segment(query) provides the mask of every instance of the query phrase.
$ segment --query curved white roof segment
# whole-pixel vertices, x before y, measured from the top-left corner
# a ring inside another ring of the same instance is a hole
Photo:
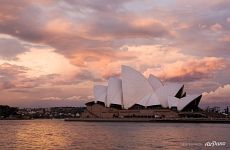
[[[170,83],[166,83],[165,85],[164,83],[164,86],[160,88],[155,91],[157,96],[158,96],[160,103],[161,103],[162,107],[167,108],[169,106],[168,103],[168,96],[174,97],[183,85],[183,84]]]
[[[97,102],[97,101],[104,102],[107,107],[109,107],[113,104],[122,105],[123,108],[127,109],[131,107],[135,104],[138,104],[147,107],[149,106],[160,105],[165,108],[177,107],[177,111],[181,111],[192,102],[196,100],[198,102],[193,104],[197,106],[199,101],[202,95],[187,95],[186,97],[186,93],[183,89],[183,84],[171,83],[167,83],[163,84],[158,78],[152,75],[147,79],[139,72],[127,66],[122,66],[121,79],[114,77],[109,78],[108,83],[108,87],[103,85],[94,85],[94,101]]]
[[[138,100],[137,104],[147,107],[148,106],[161,105],[159,99],[155,93],[154,93],[147,95],[139,101]]]
[[[158,97],[155,93],[152,93],[151,96],[150,96],[148,101],[146,105],[147,106],[161,105]]]
[[[168,95],[169,96],[175,96],[181,88],[182,88],[183,84],[173,83],[166,82],[164,85],[164,88]]]
[[[95,102],[100,101],[100,102],[104,102],[106,104],[107,90],[107,86],[101,85],[94,85],[94,98]]]
[[[147,95],[140,100],[135,104],[138,104],[143,106],[147,106],[147,104],[151,96],[151,94]]]
[[[127,66],[122,66],[122,72],[121,74],[122,82],[123,100],[124,108],[127,109],[139,101],[143,99],[146,95],[150,95],[153,91],[152,87],[151,86],[145,77],[139,72]]]
[[[161,88],[163,85],[161,81],[156,77],[155,76],[150,74],[148,80],[154,91],[157,89]]]
[[[187,95],[187,96],[180,99],[177,106],[177,110],[180,111],[184,109],[188,104],[200,96],[201,95]]]
[[[181,99],[171,96],[168,96],[168,107],[170,108],[179,106],[178,105],[178,103]]]
[[[106,106],[109,107],[110,105],[111,104],[115,104],[122,105],[122,83],[121,79],[114,77],[110,77],[108,81],[107,97],[107,101]]]

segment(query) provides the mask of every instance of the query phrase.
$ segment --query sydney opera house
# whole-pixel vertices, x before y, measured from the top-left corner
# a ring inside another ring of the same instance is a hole
[[[94,94],[94,99],[86,104],[87,108],[85,110],[82,114],[82,118],[146,118],[144,117],[151,118],[161,117],[170,118],[179,117],[180,114],[196,112],[199,108],[198,105],[201,99],[202,95],[188,95],[184,90],[184,85],[176,83],[162,83],[158,78],[153,75],[151,75],[147,78],[137,71],[127,66],[122,66],[120,78],[116,77],[109,77],[107,85],[95,85],[93,90]]]

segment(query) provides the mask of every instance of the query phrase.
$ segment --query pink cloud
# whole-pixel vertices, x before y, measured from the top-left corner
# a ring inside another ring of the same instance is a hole
[[[144,73],[147,74],[154,74],[164,80],[170,80],[175,81],[179,80],[188,81],[198,80],[202,78],[206,78],[212,75],[213,72],[222,68],[225,67],[225,63],[223,59],[212,57],[204,57],[206,58],[198,59],[189,59],[185,61],[179,61],[167,64],[164,64],[159,68],[157,70],[153,68],[154,69],[146,69],[148,70]]]
[[[210,27],[211,30],[217,32],[221,30],[222,30],[222,25],[218,23],[215,24]]]
[[[203,101],[207,103],[216,103],[225,102],[229,104],[230,102],[230,84],[227,84],[221,87],[219,87],[215,90],[208,93],[206,92],[203,93]]]
[[[217,82],[217,84],[226,84],[228,79],[213,81],[212,75],[218,76],[217,72],[224,69],[229,55],[229,39],[228,35],[229,31],[228,25],[229,21],[228,4],[226,0],[220,2],[198,1],[192,1],[188,3],[183,1],[177,1],[173,6],[156,1],[140,2],[140,6],[128,0],[110,1],[103,0],[94,2],[90,1],[76,1],[72,0],[57,2],[50,0],[37,0],[33,1],[23,0],[18,1],[12,0],[1,2],[0,9],[0,32],[17,38],[23,46],[30,47],[48,47],[52,49],[52,53],[61,54],[63,58],[52,55],[48,55],[48,49],[40,49],[32,54],[34,56],[21,57],[15,62],[16,66],[0,66],[1,76],[5,73],[4,77],[0,77],[0,84],[2,91],[1,97],[8,98],[4,95],[12,95],[12,98],[16,99],[20,97],[27,99],[50,97],[71,97],[77,91],[72,85],[87,88],[79,94],[86,94],[90,96],[92,82],[102,82],[110,76],[118,76],[120,73],[120,65],[125,64],[133,67],[147,75],[152,73],[165,80],[176,81],[194,82],[202,80],[201,87],[210,82]],[[16,44],[3,42],[0,52],[1,57],[14,58],[28,50],[19,47],[12,47],[10,51],[4,49]],[[33,70],[24,70],[17,67],[25,65]],[[58,86],[54,91],[51,86]],[[27,60],[26,65],[20,62]],[[219,13],[220,10],[227,13]],[[64,57],[66,61],[62,61]]]
[[[230,25],[230,17],[226,19],[227,23],[229,23]]]

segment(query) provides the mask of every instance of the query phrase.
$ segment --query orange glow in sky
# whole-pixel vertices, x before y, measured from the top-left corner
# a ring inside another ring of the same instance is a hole
[[[11,0],[1,2],[0,9],[0,104],[26,107],[49,106],[46,102],[50,100],[59,105],[69,104],[74,105],[80,105],[92,98],[92,87],[94,83],[104,84],[110,75],[120,76],[120,65],[128,65],[143,73],[147,78],[149,74],[153,74],[166,82],[179,82],[184,83],[191,93],[204,93],[203,103],[216,103],[216,97],[219,104],[229,103],[230,97],[229,87],[230,83],[230,48],[230,13],[229,8],[230,4],[227,0],[215,1],[211,2],[207,0],[195,1],[154,1],[150,0],[142,1],[131,0],[117,1],[80,1],[70,0],[56,1],[52,0],[46,1]]]

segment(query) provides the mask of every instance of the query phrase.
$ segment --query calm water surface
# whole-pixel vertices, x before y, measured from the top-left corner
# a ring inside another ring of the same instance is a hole
[[[152,123],[126,123],[86,122],[66,122],[62,120],[28,120],[26,121],[0,121],[0,150],[15,149],[23,150],[26,149],[43,149],[41,150],[50,149],[54,149],[56,150],[61,149],[66,150],[70,149],[91,150],[118,150],[116,149],[127,150],[170,149],[170,150],[177,149],[230,149],[230,124],[186,124]],[[204,144],[209,141],[226,142],[226,146],[205,147]]]

